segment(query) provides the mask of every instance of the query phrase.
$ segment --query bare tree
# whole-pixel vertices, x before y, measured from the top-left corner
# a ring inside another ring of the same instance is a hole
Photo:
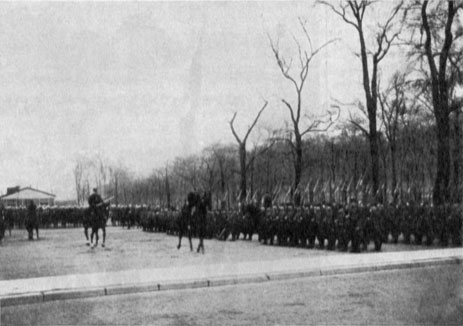
[[[246,144],[249,136],[251,132],[255,126],[262,113],[267,106],[268,102],[266,100],[265,103],[258,113],[250,127],[248,127],[247,131],[244,137],[241,139],[236,132],[234,127],[234,123],[237,113],[235,112],[232,118],[229,123],[232,132],[238,144],[238,148],[240,167],[240,194],[239,198],[240,202],[244,201],[246,199],[247,191],[247,177],[248,163],[246,157],[247,154],[246,149]]]
[[[391,162],[392,190],[395,190],[397,186],[397,142],[400,124],[400,117],[404,115],[406,111],[406,102],[405,87],[406,85],[405,74],[396,71],[391,80],[390,85],[385,91],[380,94],[379,99],[381,110],[381,118],[384,125],[384,132],[388,142],[390,154]]]
[[[450,97],[447,70],[450,61],[452,45],[455,41],[454,34],[452,28],[456,14],[463,6],[463,2],[447,1],[447,10],[439,15],[440,3],[435,7],[431,9],[432,13],[428,13],[428,7],[429,1],[424,1],[421,5],[421,21],[424,32],[424,54],[428,61],[430,82],[432,98],[432,107],[436,122],[437,144],[437,170],[433,193],[433,201],[437,204],[450,200],[450,171],[451,167],[450,152],[450,114],[454,108],[449,104]],[[430,21],[437,16],[440,17],[442,24],[435,24]],[[439,48],[436,48],[436,38],[442,37]],[[443,36],[438,33],[439,26],[443,31]]]
[[[77,160],[74,170],[74,175],[76,191],[76,200],[78,205],[81,205],[83,201],[82,194],[83,182],[84,164],[81,160]]]
[[[270,45],[276,60],[278,67],[284,78],[291,82],[296,93],[296,100],[292,103],[285,99],[280,99],[288,110],[290,117],[292,126],[289,132],[285,131],[290,136],[285,138],[290,146],[293,159],[294,171],[294,181],[292,187],[293,190],[297,188],[301,180],[303,167],[303,137],[312,132],[326,131],[334,122],[338,118],[334,119],[335,114],[329,112],[327,119],[313,119],[311,122],[303,107],[302,95],[308,76],[310,63],[322,49],[336,40],[330,40],[317,48],[313,48],[311,39],[307,30],[305,23],[300,18],[299,21],[308,48],[304,48],[298,40],[294,37],[294,41],[298,49],[299,57],[299,70],[294,73],[291,71],[292,60],[286,61],[283,55],[279,48],[278,41],[276,44],[269,36]]]
[[[394,29],[394,21],[404,3],[400,1],[392,10],[384,24],[378,24],[378,30],[376,34],[376,46],[374,51],[368,50],[365,38],[365,28],[364,23],[365,13],[368,8],[377,1],[363,1],[348,1],[335,6],[332,2],[320,1],[323,5],[329,6],[334,13],[342,18],[345,23],[354,27],[357,32],[359,37],[360,53],[359,57],[361,61],[363,74],[363,83],[369,127],[368,131],[368,135],[370,147],[371,165],[371,174],[373,186],[373,193],[377,192],[379,185],[379,149],[377,123],[377,105],[379,93],[378,88],[378,75],[379,65],[389,51],[394,41],[399,35],[401,28]],[[371,56],[371,66],[369,62],[369,56]]]

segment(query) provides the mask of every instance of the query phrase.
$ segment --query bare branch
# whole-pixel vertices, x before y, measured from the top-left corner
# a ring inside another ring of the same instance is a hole
[[[278,47],[275,47],[270,37],[270,45],[273,52],[279,68],[284,77],[292,82],[296,88],[296,89],[300,89],[299,88],[298,84],[294,78],[289,75],[289,72],[291,63],[288,65],[281,56]]]
[[[310,132],[325,132],[339,119],[340,115],[340,108],[336,106],[332,106],[337,109],[337,114],[330,112],[326,120],[321,120],[319,119],[312,122],[308,128],[306,128],[302,133],[301,131],[301,136],[303,136]],[[317,128],[321,125],[325,125],[324,128]]]
[[[369,136],[369,132],[362,126],[352,117],[351,112],[349,112],[349,123],[352,124],[352,125],[363,133],[364,133],[364,135],[368,137]]]
[[[245,144],[250,133],[255,126],[263,111],[264,111],[268,104],[268,101],[265,101],[265,103],[258,113],[252,124],[249,128],[243,140],[243,141]]]
[[[234,121],[237,115],[237,112],[235,112],[232,118],[229,123],[230,125],[231,130],[235,138],[240,145],[243,143],[237,134],[234,128]]]
[[[346,9],[347,5],[344,6],[340,5],[338,10],[332,3],[331,3],[327,1],[318,1],[320,4],[328,6],[333,12],[339,16],[347,23],[353,26],[357,30],[359,30],[359,26],[353,21],[348,18],[347,16]],[[362,17],[363,19],[363,15],[362,13]]]
[[[293,123],[294,124],[298,123],[298,122],[295,117],[294,115],[294,111],[291,105],[284,99],[282,99],[282,101],[286,106],[288,109],[290,113],[291,119]]]

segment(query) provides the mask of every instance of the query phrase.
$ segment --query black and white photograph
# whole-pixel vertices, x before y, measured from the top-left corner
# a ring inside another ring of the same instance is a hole
[[[463,325],[463,0],[149,1],[18,1],[0,1],[0,325]]]

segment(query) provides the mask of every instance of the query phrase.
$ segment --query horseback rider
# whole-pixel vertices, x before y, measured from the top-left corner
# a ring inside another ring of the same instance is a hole
[[[91,227],[92,231],[90,238],[91,248],[95,248],[98,244],[98,230],[101,229],[103,233],[103,238],[102,247],[105,247],[106,232],[105,230],[106,224],[108,217],[108,212],[109,203],[105,202],[102,198],[98,193],[96,188],[94,188],[93,193],[89,196],[88,200],[89,206],[89,214],[93,217],[90,222]],[[96,239],[95,243],[92,242],[95,235]],[[87,241],[88,237],[86,233]]]
[[[94,215],[95,217],[98,216],[98,207],[103,203],[103,199],[102,198],[98,193],[97,188],[93,188],[93,193],[89,196],[88,201],[90,209],[90,213]]]

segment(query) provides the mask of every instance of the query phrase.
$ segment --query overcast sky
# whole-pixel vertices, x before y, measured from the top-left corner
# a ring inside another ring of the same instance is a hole
[[[123,165],[138,175],[143,176],[177,157],[197,152],[210,144],[234,142],[228,123],[234,112],[239,112],[235,122],[238,133],[243,134],[250,122],[266,100],[270,103],[250,142],[255,142],[266,135],[261,129],[266,127],[279,128],[287,117],[287,112],[280,102],[281,97],[294,100],[294,91],[288,81],[282,78],[270,48],[268,36],[280,40],[280,47],[288,57],[296,55],[294,37],[304,42],[298,23],[298,16],[307,21],[307,27],[315,47],[338,36],[340,40],[326,48],[312,63],[304,97],[306,113],[320,115],[330,106],[333,97],[347,102],[361,97],[360,63],[353,53],[358,47],[354,29],[344,24],[324,7],[314,7],[311,2],[285,2],[236,2],[80,3],[0,3],[0,193],[4,193],[9,186],[31,186],[57,194],[58,199],[72,198],[74,194],[73,171],[77,156],[99,154],[112,163]],[[297,67],[296,56],[292,66]]]

